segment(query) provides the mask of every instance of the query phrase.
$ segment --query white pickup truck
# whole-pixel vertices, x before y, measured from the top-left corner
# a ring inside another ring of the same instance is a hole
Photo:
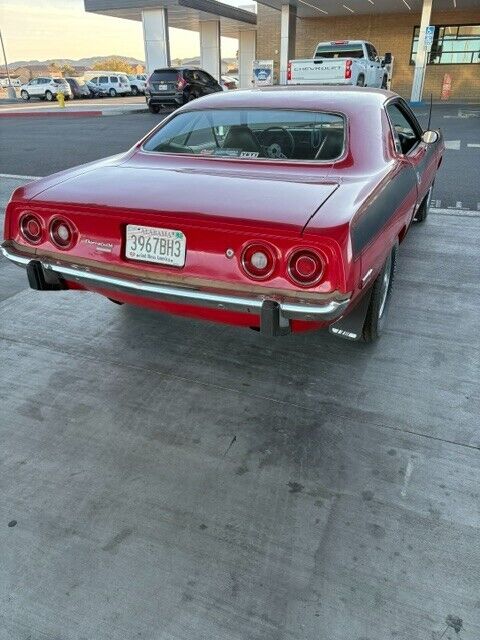
[[[343,41],[322,42],[318,44],[315,50],[313,59],[299,59],[289,61],[287,72],[287,84],[348,85],[366,86],[381,88],[388,88],[388,72],[386,66],[391,63],[391,53],[386,53],[384,57],[380,58],[375,48],[371,43],[361,40],[341,40]]]

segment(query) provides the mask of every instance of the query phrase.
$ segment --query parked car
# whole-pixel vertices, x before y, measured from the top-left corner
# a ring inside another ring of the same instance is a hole
[[[73,98],[79,99],[91,97],[91,93],[86,82],[83,79],[70,77],[66,77],[65,79],[68,83],[70,87],[72,94]]]
[[[374,46],[370,42],[359,40],[340,40],[332,42],[320,42],[315,50],[313,59],[306,59],[292,60],[288,63],[287,78],[287,84],[305,84],[328,85],[339,84],[387,88],[388,80],[388,73],[386,67],[391,61],[391,53],[387,53],[381,59]]]
[[[22,83],[21,82],[19,78],[10,78],[10,80],[6,77],[0,79],[0,87],[7,88],[9,85],[15,87],[20,87]]]
[[[62,92],[67,100],[72,97],[72,92],[68,83],[64,78],[39,77],[29,81],[29,82],[22,85],[21,84],[20,93],[21,98],[26,101],[33,97],[37,97],[42,100],[53,101],[56,97],[57,93]]]
[[[101,89],[104,94],[114,98],[118,95],[124,95],[130,93],[131,89],[126,75],[122,74],[111,74],[109,75],[102,75],[96,76],[90,79],[89,82]]]
[[[148,79],[145,92],[146,101],[150,111],[157,114],[161,107],[178,107],[199,97],[209,94],[223,91],[222,87],[210,74],[203,70],[189,67],[177,67],[173,68],[164,68],[155,70]]]
[[[234,78],[231,76],[222,75],[221,77],[221,81],[220,83],[224,91],[225,90],[233,90],[238,88],[238,81]]]
[[[382,331],[388,309],[399,248],[414,220],[425,221],[434,180],[445,147],[439,131],[423,131],[406,102],[393,92],[353,87],[297,91],[286,86],[206,96],[175,111],[128,152],[95,162],[35,181],[16,189],[6,210],[4,256],[26,268],[30,286],[36,290],[83,289],[99,293],[114,301],[140,305],[172,313],[254,328],[269,336],[328,326],[336,336],[374,341]]]
[[[133,74],[127,76],[131,89],[132,95],[137,95],[140,93],[145,93],[146,84],[147,76],[146,74]]]
[[[99,85],[93,83],[89,81],[85,81],[88,89],[90,93],[90,97],[93,98],[102,98],[108,96],[108,90],[103,88]]]

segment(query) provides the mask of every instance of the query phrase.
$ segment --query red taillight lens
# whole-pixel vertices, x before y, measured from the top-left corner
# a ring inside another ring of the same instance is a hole
[[[291,66],[291,62],[288,62],[287,69],[287,81],[290,81],[292,78]]]
[[[350,79],[352,74],[351,73],[352,60],[348,59],[350,60],[346,60],[345,67],[345,79]]]
[[[70,248],[75,244],[76,238],[76,230],[70,222],[62,218],[55,218],[50,225],[50,237],[53,243],[58,247],[65,250]]]
[[[180,76],[178,76],[177,83],[177,89],[179,90],[183,90],[187,84],[186,80]]]
[[[318,283],[321,279],[324,273],[324,263],[321,257],[314,251],[306,249],[301,249],[293,253],[290,258],[288,264],[288,272],[292,280],[297,284],[304,286],[312,286]]]
[[[241,260],[243,269],[248,276],[254,279],[261,280],[265,279],[271,276],[274,270],[275,264],[275,258],[273,252],[268,246],[259,243],[257,244],[251,244],[243,251]]]
[[[38,244],[42,241],[43,235],[43,227],[41,219],[37,216],[33,214],[27,213],[22,216],[20,220],[20,231],[23,238],[32,244]]]

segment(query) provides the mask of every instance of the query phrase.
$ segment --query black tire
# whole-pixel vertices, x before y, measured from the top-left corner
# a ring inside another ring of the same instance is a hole
[[[28,92],[26,90],[22,90],[20,94],[21,98],[25,101],[26,101],[30,100],[30,96]]]
[[[53,93],[51,91],[47,90],[45,93],[45,99],[50,102],[53,101]]]
[[[392,249],[383,266],[372,287],[371,297],[362,331],[362,338],[364,342],[369,343],[374,342],[381,334],[383,330],[388,311],[395,274],[397,258],[398,243]]]
[[[363,75],[361,74],[360,74],[357,79],[356,86],[364,87],[365,85],[365,79]]]
[[[113,98],[117,96],[117,92],[114,88],[110,88],[109,92],[109,96]]]
[[[429,212],[430,206],[431,195],[433,190],[433,183],[428,192],[417,211],[414,217],[413,221],[416,223],[424,223],[426,220]]]
[[[131,86],[131,95],[133,96],[137,96],[139,92],[138,88],[135,86]]]
[[[386,90],[387,89],[388,79],[386,75],[384,75],[382,81],[381,88]]]
[[[187,102],[190,102],[200,97],[198,93],[197,92],[193,92],[189,94],[187,98]]]
[[[148,106],[150,112],[156,114],[158,114],[160,110],[160,108],[158,105],[154,105],[150,104]]]

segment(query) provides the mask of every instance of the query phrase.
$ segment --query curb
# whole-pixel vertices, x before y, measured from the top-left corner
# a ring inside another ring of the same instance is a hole
[[[148,111],[148,109],[143,107],[142,108],[125,110],[113,110],[111,109],[107,110],[69,111],[65,110],[53,111],[41,110],[28,112],[16,111],[8,111],[2,112],[0,109],[0,118],[19,118],[42,117],[90,117],[111,116],[126,115],[134,113],[143,113]]]

